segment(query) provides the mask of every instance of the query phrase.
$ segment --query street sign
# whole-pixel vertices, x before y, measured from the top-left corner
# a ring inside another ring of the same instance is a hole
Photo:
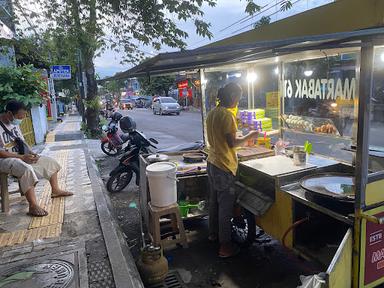
[[[51,77],[55,80],[62,80],[71,79],[71,66],[69,65],[53,65],[55,66],[51,66]]]

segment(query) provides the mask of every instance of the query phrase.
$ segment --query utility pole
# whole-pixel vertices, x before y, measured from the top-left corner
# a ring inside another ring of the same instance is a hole
[[[82,120],[85,124],[86,122],[85,112],[84,101],[86,96],[85,93],[85,88],[83,79],[82,64],[81,50],[79,49],[77,49],[77,79],[79,88],[80,98],[79,108],[82,118]]]

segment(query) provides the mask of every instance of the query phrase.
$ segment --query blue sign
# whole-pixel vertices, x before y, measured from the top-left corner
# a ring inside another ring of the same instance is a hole
[[[71,79],[71,66],[69,65],[53,65],[55,66],[51,66],[51,77],[56,80],[62,80]]]

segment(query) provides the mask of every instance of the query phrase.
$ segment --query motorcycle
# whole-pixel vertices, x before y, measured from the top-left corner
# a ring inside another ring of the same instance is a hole
[[[129,145],[125,149],[124,155],[119,159],[119,165],[115,169],[110,172],[110,177],[107,183],[107,190],[112,193],[119,192],[125,188],[131,181],[134,172],[136,176],[136,184],[138,187],[140,180],[139,157],[140,154],[150,154],[150,147],[156,149],[156,147],[151,143],[158,144],[156,140],[152,138],[147,139],[145,135],[135,130],[135,131],[129,133],[130,137]]]
[[[122,150],[124,143],[128,142],[130,138],[129,134],[121,133],[123,132],[119,131],[118,127],[116,122],[112,120],[108,125],[103,125],[102,129],[106,134],[105,136],[100,139],[101,143],[101,149],[106,155],[110,156],[114,156],[120,153]]]

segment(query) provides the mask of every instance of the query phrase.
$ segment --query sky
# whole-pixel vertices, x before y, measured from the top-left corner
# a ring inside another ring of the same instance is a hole
[[[284,18],[334,1],[332,0],[292,0],[293,6],[291,9],[285,12],[278,12],[280,5],[276,5],[282,0],[255,0],[255,2],[262,7],[265,6],[263,13],[243,23],[238,23],[228,28],[227,27],[249,15],[244,12],[247,2],[244,0],[218,0],[215,8],[203,6],[203,10],[205,14],[204,19],[212,24],[210,30],[214,34],[214,38],[210,40],[198,36],[195,32],[195,28],[192,22],[183,23],[179,23],[179,27],[189,33],[189,38],[185,40],[188,46],[187,49],[194,49],[212,42],[214,42],[252,29],[252,23],[256,22],[263,16],[270,16],[272,22]],[[128,64],[120,65],[121,55],[112,51],[107,51],[95,59],[96,71],[101,78],[113,75],[118,72],[124,71],[132,67]],[[175,51],[175,49],[164,47],[159,51],[155,51],[150,47],[140,47],[140,49],[146,52],[147,57],[154,56],[159,53]]]

